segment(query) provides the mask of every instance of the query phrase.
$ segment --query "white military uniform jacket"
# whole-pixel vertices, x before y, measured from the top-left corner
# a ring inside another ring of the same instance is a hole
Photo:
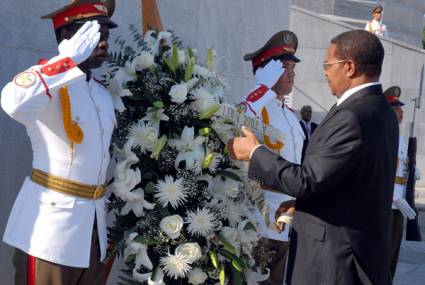
[[[387,30],[386,25],[382,24],[380,21],[376,21],[375,19],[368,21],[365,27],[365,30],[371,32],[376,35],[389,37],[388,36],[388,34]]]
[[[399,178],[407,179],[407,170],[408,158],[407,154],[408,148],[402,136],[399,137],[398,159],[396,174],[396,177],[401,177]],[[406,190],[406,184],[402,184],[395,182],[394,188],[393,201],[395,201],[401,198],[405,198]],[[397,209],[393,202],[392,207],[392,209]]]
[[[91,185],[104,185],[106,170],[109,163],[109,151],[110,141],[115,122],[113,103],[110,93],[99,83],[92,79],[86,81],[86,76],[70,59],[57,56],[44,65],[37,65],[16,76],[14,80],[5,86],[1,95],[1,105],[5,112],[14,119],[23,124],[31,141],[33,153],[33,168],[67,179]],[[85,268],[89,266],[92,231],[96,214],[97,225],[100,245],[101,259],[105,258],[107,243],[107,236],[105,216],[105,199],[91,200],[67,195],[39,186],[27,176],[13,206],[3,238],[5,242],[31,255],[51,262],[68,266]],[[70,143],[64,130],[61,107],[57,88],[68,86],[71,106],[72,120],[78,123],[84,133],[84,138],[81,144],[74,144],[73,160]]]
[[[268,114],[270,126],[280,130],[284,135],[283,139],[284,146],[280,151],[279,155],[291,162],[301,164],[302,150],[305,136],[296,116],[288,107],[284,106],[281,100],[277,99],[276,92],[269,90],[257,98],[250,100],[251,93],[246,99],[245,103],[248,104],[247,115],[257,117],[261,120],[262,118],[261,113],[264,107]],[[285,194],[263,190],[270,212],[269,219],[272,224],[275,220],[275,213],[283,201],[293,200],[294,198]],[[281,233],[269,228],[265,223],[259,211],[257,211],[257,217],[260,227],[260,231],[264,237],[271,239],[283,241],[288,241],[289,226],[285,226],[285,230]]]

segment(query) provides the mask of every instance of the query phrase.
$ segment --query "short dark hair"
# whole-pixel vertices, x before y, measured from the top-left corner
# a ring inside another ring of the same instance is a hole
[[[300,112],[303,112],[308,111],[312,112],[312,107],[309,105],[305,105],[301,107]]]
[[[357,66],[359,71],[369,77],[380,76],[382,69],[382,65],[384,57],[384,49],[379,38],[372,33],[362,30],[355,30],[342,33],[332,39],[331,43],[336,45],[335,55],[341,60],[352,59]]]

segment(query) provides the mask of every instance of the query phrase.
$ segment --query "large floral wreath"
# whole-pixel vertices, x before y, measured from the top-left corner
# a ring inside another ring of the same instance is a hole
[[[113,151],[116,162],[110,207],[116,214],[116,219],[108,234],[114,247],[109,254],[122,256],[128,268],[121,284],[255,284],[266,277],[256,271],[253,250],[259,238],[256,228],[252,188],[245,175],[228,157],[224,143],[238,132],[232,121],[216,115],[224,101],[225,84],[215,69],[215,51],[209,48],[204,65],[200,63],[193,49],[183,50],[180,41],[171,32],[148,32],[142,39],[134,27],[130,27],[130,32],[135,44],[128,45],[122,40],[115,41],[121,51],[114,53],[110,71],[106,77],[118,111],[118,126],[113,138]]]

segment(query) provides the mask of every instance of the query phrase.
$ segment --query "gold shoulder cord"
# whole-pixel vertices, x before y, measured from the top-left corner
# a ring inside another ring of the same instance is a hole
[[[80,128],[76,122],[72,121],[70,100],[67,86],[64,86],[59,89],[60,100],[63,117],[63,123],[65,132],[67,136],[71,143],[71,164],[74,156],[74,143],[80,144],[83,140],[84,136],[83,130]]]
[[[282,141],[277,140],[276,143],[273,143],[268,135],[264,134],[264,142],[269,148],[278,153],[280,153],[281,149],[284,147],[284,143],[280,142]],[[271,125],[270,124],[269,116],[267,111],[266,108],[263,108],[261,112],[263,123],[267,126]]]

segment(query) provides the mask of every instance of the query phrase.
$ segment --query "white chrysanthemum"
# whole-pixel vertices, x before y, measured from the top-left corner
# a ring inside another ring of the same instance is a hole
[[[223,157],[221,154],[217,153],[211,153],[212,157],[213,158],[209,158],[208,155],[205,156],[204,161],[205,163],[205,159],[210,159],[206,162],[208,163],[207,167],[208,169],[211,173],[215,173],[216,172],[219,165]]]
[[[201,87],[191,91],[191,95],[190,97],[191,99],[195,99],[195,101],[191,104],[194,109],[200,112],[207,109],[219,104],[219,98],[213,94],[208,91],[205,87]]]
[[[210,232],[214,230],[217,225],[217,221],[215,216],[210,209],[206,208],[201,209],[198,208],[196,211],[197,212],[187,211],[185,221],[188,225],[187,229],[189,233],[193,236],[203,236],[203,237],[207,236]]]
[[[175,209],[181,205],[186,201],[187,193],[186,189],[183,186],[183,180],[184,179],[180,178],[176,180],[171,176],[166,176],[163,180],[159,180],[155,187],[156,191],[155,196],[159,201],[159,202],[164,208],[169,204]]]
[[[160,263],[165,273],[170,277],[174,279],[183,278],[185,277],[187,273],[191,270],[191,266],[189,264],[182,256],[178,254],[172,255],[173,254],[168,254],[168,256],[160,258]]]
[[[234,226],[238,224],[242,219],[244,215],[240,206],[235,206],[234,204],[230,203],[226,203],[225,212],[225,218],[227,218],[230,224],[230,225]]]
[[[143,122],[143,120],[139,120],[139,122],[132,127],[130,130],[129,138],[133,139],[133,146],[139,147],[141,152],[143,153],[146,151],[152,151],[154,148],[158,139],[158,129],[152,126],[151,124]]]
[[[195,268],[191,270],[188,276],[188,279],[191,284],[197,285],[204,284],[204,282],[208,279],[208,275],[203,271],[199,268]]]

